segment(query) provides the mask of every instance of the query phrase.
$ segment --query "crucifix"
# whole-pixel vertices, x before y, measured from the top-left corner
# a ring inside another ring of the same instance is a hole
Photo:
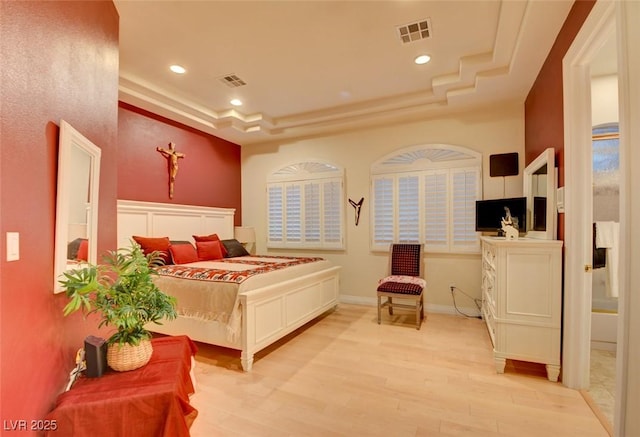
[[[185,154],[175,151],[175,143],[169,143],[169,148],[165,149],[160,147],[155,148],[159,152],[167,159],[169,175],[169,196],[172,200],[174,191],[174,185],[176,177],[178,170],[178,160],[185,157]]]
[[[361,210],[364,200],[364,198],[362,198],[358,201],[360,202],[356,202],[351,199],[349,199],[349,203],[354,207],[355,211],[355,225],[357,226],[359,222],[360,214]]]

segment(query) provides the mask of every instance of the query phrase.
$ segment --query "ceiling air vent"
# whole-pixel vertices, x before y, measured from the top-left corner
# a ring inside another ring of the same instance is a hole
[[[224,84],[232,88],[239,87],[247,84],[246,83],[246,82],[238,77],[238,76],[234,74],[230,74],[222,77],[220,79]]]
[[[397,27],[398,35],[400,39],[403,44],[408,43],[419,40],[429,38],[431,33],[430,19],[426,19],[414,22],[403,25]]]

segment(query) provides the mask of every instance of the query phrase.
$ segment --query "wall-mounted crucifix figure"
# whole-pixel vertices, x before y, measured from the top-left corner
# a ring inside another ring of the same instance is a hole
[[[350,199],[349,198],[349,202],[355,209],[355,225],[357,226],[359,222],[359,220],[361,209],[363,204],[364,198],[361,198],[359,202],[356,203],[356,202]]]
[[[175,151],[175,143],[169,143],[169,148],[165,149],[157,146],[156,150],[162,154],[167,160],[169,175],[169,196],[172,200],[174,192],[174,185],[176,177],[178,170],[178,160],[185,157],[185,154]]]

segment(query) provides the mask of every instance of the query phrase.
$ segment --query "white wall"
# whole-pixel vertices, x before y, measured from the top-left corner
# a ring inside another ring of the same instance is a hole
[[[343,301],[374,304],[377,280],[387,272],[387,253],[372,253],[369,248],[370,181],[369,172],[372,163],[387,153],[412,145],[442,143],[464,146],[483,153],[483,181],[485,198],[513,197],[522,195],[522,170],[524,166],[524,104],[511,104],[498,107],[419,122],[355,131],[279,144],[242,146],[242,225],[255,227],[257,236],[256,251],[260,253],[322,256],[343,267],[341,275],[341,297]],[[332,162],[345,168],[346,180],[346,197],[358,201],[361,197],[365,198],[358,227],[354,223],[353,208],[345,201],[346,221],[346,250],[332,252],[268,251],[266,247],[266,199],[265,186],[267,175],[285,165],[304,161],[310,159],[319,159]],[[426,297],[427,310],[453,311],[451,295],[448,286],[452,282],[469,295],[480,299],[480,255],[427,254],[425,261],[428,290]],[[489,154],[519,152],[520,171],[518,176],[489,178]],[[459,306],[475,309],[472,301],[460,298],[457,302]]]
[[[606,123],[618,122],[619,118],[618,111],[618,78],[617,74],[603,76],[593,77],[591,81],[592,115],[592,126],[595,126]]]

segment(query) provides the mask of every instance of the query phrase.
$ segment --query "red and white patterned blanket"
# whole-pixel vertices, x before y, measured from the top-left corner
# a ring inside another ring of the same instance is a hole
[[[181,316],[208,321],[216,321],[226,324],[229,341],[235,341],[241,327],[240,292],[248,292],[317,271],[327,267],[327,261],[322,258],[304,257],[266,256],[254,256],[229,258],[212,261],[206,261],[183,265],[169,265],[158,268],[153,282],[164,292],[175,297],[177,301],[176,311]]]
[[[252,259],[228,258],[217,260],[215,262],[238,264],[244,264],[250,266],[254,266],[244,270],[229,270],[198,267],[183,265],[169,265],[160,267],[155,271],[162,276],[170,276],[185,279],[234,283],[239,284],[251,277],[260,274],[274,271],[297,265],[319,261],[323,258],[313,257],[295,257],[273,256],[266,256],[260,255],[260,260]],[[273,261],[263,260],[271,257]]]

